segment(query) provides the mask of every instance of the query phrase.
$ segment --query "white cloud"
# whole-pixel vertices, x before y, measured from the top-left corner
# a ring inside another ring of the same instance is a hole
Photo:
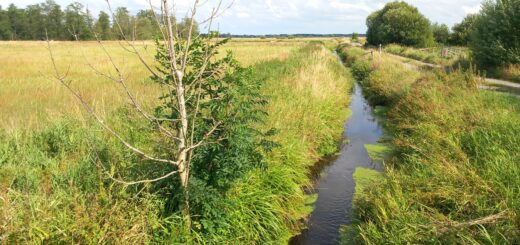
[[[331,7],[336,9],[349,10],[361,10],[369,13],[373,11],[373,8],[369,7],[366,3],[350,3],[338,1],[332,1],[330,4]]]
[[[466,15],[467,14],[474,14],[479,12],[481,8],[481,5],[480,4],[472,7],[470,6],[464,6],[462,7]]]
[[[239,34],[297,33],[345,33],[358,32],[362,33],[366,31],[365,19],[373,11],[379,9],[392,0],[236,0],[232,8],[217,20],[221,31]],[[416,7],[427,17],[434,22],[444,23],[451,25],[462,20],[466,14],[479,12],[481,0],[407,0]],[[126,6],[130,11],[135,12],[148,7],[148,0],[111,0],[114,6]],[[105,0],[76,0],[86,5],[94,12],[107,9]],[[177,0],[176,13],[181,16],[186,15],[193,0]],[[0,0],[0,5],[5,6],[13,2],[19,6],[43,2],[45,0]],[[218,0],[209,0],[208,5],[200,11],[199,18],[206,17]],[[70,4],[73,0],[55,0],[63,6]],[[159,0],[152,0],[155,6],[159,6]],[[228,3],[232,0],[223,0]]]

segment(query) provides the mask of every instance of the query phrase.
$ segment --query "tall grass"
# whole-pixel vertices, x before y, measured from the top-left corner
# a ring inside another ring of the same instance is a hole
[[[492,69],[487,73],[491,76],[506,80],[520,83],[520,64],[512,65],[514,64],[508,64],[510,65],[506,65]]]
[[[304,226],[300,220],[309,214],[312,209],[307,205],[310,198],[304,194],[303,187],[309,185],[308,168],[321,157],[336,151],[336,143],[343,129],[342,125],[347,116],[348,95],[351,84],[347,73],[340,63],[322,44],[314,43],[274,59],[258,63],[254,67],[255,78],[263,81],[263,93],[270,98],[266,108],[269,113],[264,129],[277,128],[279,133],[271,138],[280,145],[268,157],[266,166],[256,168],[237,180],[221,198],[206,203],[209,213],[196,214],[192,231],[186,231],[180,217],[167,211],[167,196],[173,193],[157,193],[158,185],[168,184],[168,180],[162,183],[128,188],[108,180],[103,168],[114,164],[126,174],[140,175],[161,170],[151,163],[142,161],[118,143],[93,122],[76,118],[72,116],[41,123],[36,130],[0,130],[0,243],[81,243],[138,244],[149,243],[192,244],[279,244],[284,243]],[[126,128],[121,134],[132,143],[147,148],[154,148],[154,142],[147,138],[147,127],[139,118],[121,106],[117,109],[107,112],[106,121],[116,129]]]
[[[21,129],[38,129],[47,122],[51,122],[68,115],[80,118],[84,117],[82,108],[68,92],[52,76],[53,72],[45,42],[39,41],[15,42],[7,41],[0,42],[0,128],[10,131],[15,131]],[[126,98],[119,87],[110,80],[102,76],[98,76],[88,65],[89,62],[97,69],[107,73],[114,73],[112,65],[101,47],[95,42],[51,42],[58,67],[63,74],[67,73],[73,87],[77,89],[93,106],[100,115],[107,116],[115,109],[128,104]],[[149,80],[149,73],[136,56],[126,51],[125,45],[115,41],[107,41],[104,45],[122,71],[130,87],[135,94],[138,101],[150,108],[156,107],[150,102],[159,96],[160,91],[158,86]],[[293,51],[305,45],[305,41],[293,42],[278,42],[272,43],[268,40],[256,43],[242,42],[232,42],[223,48],[222,55],[228,50],[233,51],[238,60],[245,66],[276,58],[284,59]],[[155,53],[155,48],[153,42],[140,42],[135,45],[146,60],[152,64]]]
[[[520,137],[520,101],[513,96],[477,90],[478,79],[472,71],[447,73],[442,72],[412,71],[389,58],[381,63],[363,82],[363,86],[372,103],[389,107],[386,124],[394,146],[393,156],[385,163],[385,177],[383,181],[369,189],[355,204],[358,223],[355,228],[357,236],[351,239],[356,243],[375,244],[518,244],[520,240],[520,220],[518,215],[520,211]]]

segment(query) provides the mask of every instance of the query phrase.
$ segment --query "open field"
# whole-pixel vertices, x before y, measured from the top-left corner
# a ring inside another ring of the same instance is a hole
[[[19,129],[36,128],[44,122],[51,121],[64,116],[83,117],[82,108],[53,76],[54,75],[46,42],[36,41],[25,41],[23,42],[0,42],[0,128],[9,131]],[[89,100],[100,114],[105,115],[110,111],[126,103],[125,98],[121,93],[121,89],[110,80],[97,74],[93,69],[89,67],[89,63],[101,71],[115,74],[112,65],[100,45],[95,42],[51,42],[52,48],[55,55],[59,71],[63,73],[68,72],[68,77],[72,82],[73,86],[82,92],[83,96]],[[158,86],[149,80],[149,73],[136,56],[126,51],[124,47],[128,47],[123,42],[109,41],[104,44],[107,50],[124,73],[133,91],[136,91],[137,98],[146,104],[159,96],[158,91]],[[224,55],[226,50],[231,50],[243,65],[248,65],[277,58],[284,59],[310,40],[300,39],[287,41],[267,40],[255,42],[245,41],[232,41],[220,52]],[[153,42],[141,42],[136,45],[146,60],[152,61],[155,50]]]

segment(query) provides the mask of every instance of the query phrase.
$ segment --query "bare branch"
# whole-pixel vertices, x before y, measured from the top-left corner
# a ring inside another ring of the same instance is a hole
[[[49,40],[47,36],[47,48],[49,52],[54,70],[55,74],[55,78],[70,92],[74,95],[91,116],[93,116],[100,125],[106,130],[120,141],[124,145],[136,153],[148,159],[153,161],[167,163],[175,165],[179,164],[177,162],[165,159],[156,158],[149,155],[145,153],[141,150],[133,146],[127,142],[117,133],[111,128],[103,122],[103,121],[94,111],[90,106],[83,98],[80,93],[74,90],[70,85],[71,84],[66,82],[66,77],[59,74],[55,60]]]
[[[118,183],[126,185],[130,185],[143,184],[156,182],[167,178],[177,173],[179,173],[179,171],[172,171],[167,174],[157,178],[153,179],[148,179],[144,180],[136,181],[129,182],[115,178],[112,175],[108,174],[108,177],[114,181]]]
[[[215,132],[222,123],[223,122],[218,122],[207,132],[199,142],[187,148],[186,151],[192,151],[192,150],[208,143],[206,142],[209,137]],[[220,139],[216,141],[218,142],[223,140],[224,139]],[[214,141],[213,143],[215,143]]]
[[[134,44],[129,41],[128,40],[117,18],[115,18],[115,15],[113,11],[109,0],[107,0],[108,7],[111,14],[112,18],[118,27],[120,33],[123,38],[127,44],[131,47],[133,51],[129,50],[125,48],[125,50],[126,50],[134,54],[138,57],[140,61],[151,74],[157,77],[158,77],[156,72],[152,68],[145,60]],[[135,34],[135,29],[134,31],[134,36]]]

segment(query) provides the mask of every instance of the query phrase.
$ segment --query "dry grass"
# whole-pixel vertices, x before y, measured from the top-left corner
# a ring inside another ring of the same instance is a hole
[[[51,77],[53,72],[45,42],[37,41],[28,42],[0,42],[0,128],[9,131],[21,129],[34,129],[46,121],[51,121],[66,115],[77,117],[85,117],[79,105],[63,87]],[[93,64],[97,69],[114,74],[112,66],[108,58],[98,44],[94,42],[52,42],[53,48],[60,72],[68,72],[68,78],[73,82],[73,86],[82,92],[83,96],[91,102],[99,113],[105,115],[113,109],[127,102],[115,84],[106,78],[96,75],[87,63]],[[143,104],[147,104],[158,96],[159,88],[148,80],[149,75],[136,56],[126,51],[120,43],[115,41],[105,43],[107,49],[114,58],[115,62],[120,66],[132,89]],[[294,50],[303,45],[306,41],[284,41],[262,40],[257,42],[234,41],[228,44],[225,48],[233,51],[238,59],[245,65],[251,65],[258,62],[275,58],[285,58]],[[152,42],[146,42],[137,45],[147,60],[152,60],[155,50]]]

